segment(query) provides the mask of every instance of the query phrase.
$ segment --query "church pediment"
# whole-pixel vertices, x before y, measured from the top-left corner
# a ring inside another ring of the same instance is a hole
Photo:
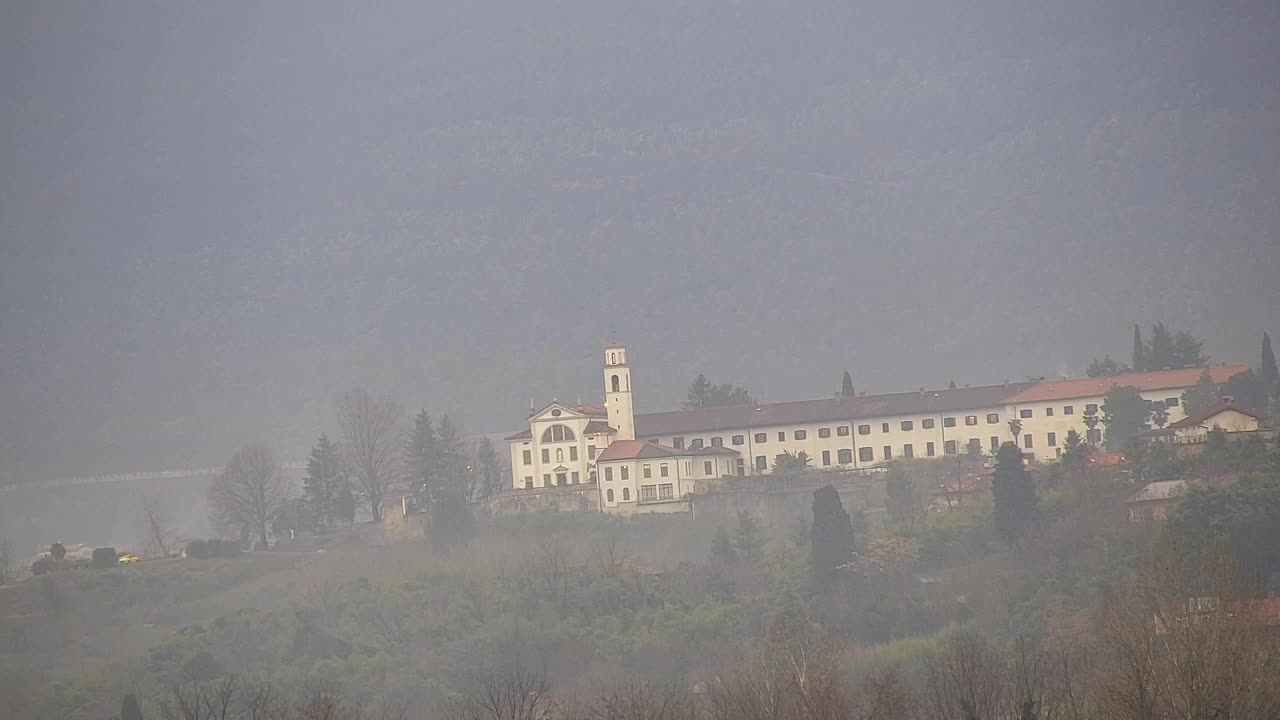
[[[572,420],[592,417],[592,406],[578,406],[555,401],[530,415],[530,422],[547,422]]]

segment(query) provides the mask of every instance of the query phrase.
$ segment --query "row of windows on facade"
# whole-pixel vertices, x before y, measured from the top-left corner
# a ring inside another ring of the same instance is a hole
[[[543,481],[544,487],[578,485],[581,481],[580,472],[574,471],[569,473],[555,473],[555,483],[553,485],[551,473],[543,473]],[[532,476],[523,476],[525,489],[533,489],[534,485],[534,481]]]
[[[904,420],[899,423],[900,431],[909,432],[915,430],[915,420]],[[927,430],[936,428],[936,421],[933,417],[920,420],[920,427]],[[975,426],[979,424],[979,415],[964,416],[964,426]],[[872,433],[872,424],[862,424],[857,426],[857,434],[868,435]],[[985,419],[988,424],[998,424],[1001,419],[999,413],[987,413]],[[944,428],[957,427],[957,417],[942,417]],[[754,443],[767,443],[769,434],[762,432],[753,434]],[[672,446],[682,450],[685,446],[685,437],[672,437]],[[745,435],[732,435],[731,444],[736,447],[745,444]],[[794,430],[793,440],[807,440],[807,430]],[[699,449],[704,447],[704,440],[695,439],[689,442],[689,449]],[[1019,418],[1026,419],[1034,417],[1034,411],[1030,409],[1020,409]],[[831,437],[831,428],[818,428],[818,437],[823,439]],[[723,437],[715,436],[710,439],[710,446],[715,447],[723,447]],[[1099,409],[1097,404],[1092,403],[1085,405],[1085,414],[1095,414]],[[836,431],[837,436],[849,436],[849,426],[837,426]],[[1068,405],[1062,407],[1062,415],[1074,415],[1074,406]],[[881,425],[881,433],[891,433],[891,423],[884,421]],[[1179,398],[1169,398],[1164,401],[1168,407],[1178,406]],[[1047,417],[1054,417],[1056,408],[1046,407],[1043,414]],[[786,441],[786,431],[777,431],[777,441],[782,442]]]
[[[857,449],[860,462],[876,462],[875,451],[873,447],[861,447]],[[853,450],[849,449],[839,449],[836,455],[836,463],[843,465],[852,463]],[[959,445],[957,440],[949,440],[944,442],[944,454],[949,455],[957,454]],[[902,445],[901,457],[908,459],[916,457],[913,443]],[[768,457],[762,455],[755,457],[755,468],[760,471],[768,470]],[[1096,443],[1101,441],[1101,429],[1088,429],[1087,438],[1089,442]],[[820,459],[820,466],[832,466],[831,450],[823,450]],[[893,447],[885,444],[882,448],[881,460],[890,460],[894,458]],[[1027,449],[1032,449],[1035,445],[1033,435],[1028,433],[1022,436],[1022,446]],[[995,453],[1000,448],[1001,440],[999,436],[991,436],[989,440],[990,452]],[[1057,432],[1048,432],[1046,436],[1046,442],[1049,447],[1058,447]],[[936,457],[936,443],[926,442],[924,457]],[[971,451],[981,451],[981,441],[977,438],[971,438],[967,444]]]
[[[640,487],[639,499],[641,502],[667,500],[674,500],[674,488],[672,483],[653,485],[644,485]],[[621,491],[621,498],[623,502],[629,502],[631,498],[630,488],[623,487]],[[615,502],[615,490],[610,488],[605,491],[606,502],[611,503]]]
[[[577,462],[579,455],[578,450],[576,446],[571,446],[567,448],[568,454],[568,461],[573,462]],[[556,448],[554,452],[555,462],[565,462],[566,452],[566,448]],[[542,448],[540,452],[542,463],[551,463],[552,451],[548,448]],[[532,451],[528,449],[522,450],[522,464],[527,466],[532,464]],[[588,446],[587,451],[588,460],[594,460],[597,453],[596,446]]]

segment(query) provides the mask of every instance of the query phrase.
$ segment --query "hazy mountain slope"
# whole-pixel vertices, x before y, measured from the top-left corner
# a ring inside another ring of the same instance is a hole
[[[355,9],[333,2],[256,4],[14,3],[0,11],[0,123],[8,169],[0,177],[0,402],[0,476],[20,477],[219,461],[239,443],[259,437],[295,453],[329,422],[334,389],[362,382],[459,415],[473,428],[516,426],[530,395],[595,393],[595,348],[611,326],[636,347],[644,410],[672,407],[697,369],[740,380],[769,400],[826,394],[849,364],[860,388],[889,389],[1080,368],[1094,352],[1125,350],[1132,319],[1195,327],[1217,355],[1251,360],[1261,329],[1275,330],[1280,113],[1274,3],[1090,2],[1037,6],[1003,0],[849,3],[446,2]]]

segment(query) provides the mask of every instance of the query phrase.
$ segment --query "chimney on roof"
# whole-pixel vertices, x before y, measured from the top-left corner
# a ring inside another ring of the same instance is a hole
[[[1223,403],[1228,406],[1232,406],[1234,400],[1233,396],[1227,395],[1222,397]]]
[[[920,386],[919,391],[920,397],[924,398],[925,394],[925,388]]]

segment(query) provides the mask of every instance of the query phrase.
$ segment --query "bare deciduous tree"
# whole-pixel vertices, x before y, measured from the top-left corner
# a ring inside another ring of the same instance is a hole
[[[346,392],[338,399],[338,419],[345,441],[342,447],[344,458],[364,495],[375,521],[381,521],[386,494],[396,476],[398,441],[397,427],[403,414],[401,406],[391,399],[372,396],[367,390],[360,389]]]
[[[148,548],[152,553],[161,557],[167,557],[173,549],[173,535],[169,525],[166,512],[157,500],[151,497],[144,497],[142,502],[143,512],[146,520],[148,537],[147,542]]]
[[[941,720],[985,720],[1002,717],[1006,695],[1005,667],[1000,657],[985,639],[969,633],[961,633],[950,638],[942,650],[926,659],[927,695],[931,717]]]
[[[284,500],[287,486],[272,452],[261,445],[250,445],[238,451],[209,489],[208,496],[215,524],[225,527],[247,528],[256,534],[264,549],[268,543],[267,533],[268,521],[279,509]]]
[[[448,709],[444,716],[449,720],[541,720],[549,715],[550,699],[547,695],[548,688],[546,682],[540,677],[519,672],[483,678],[476,692]]]

